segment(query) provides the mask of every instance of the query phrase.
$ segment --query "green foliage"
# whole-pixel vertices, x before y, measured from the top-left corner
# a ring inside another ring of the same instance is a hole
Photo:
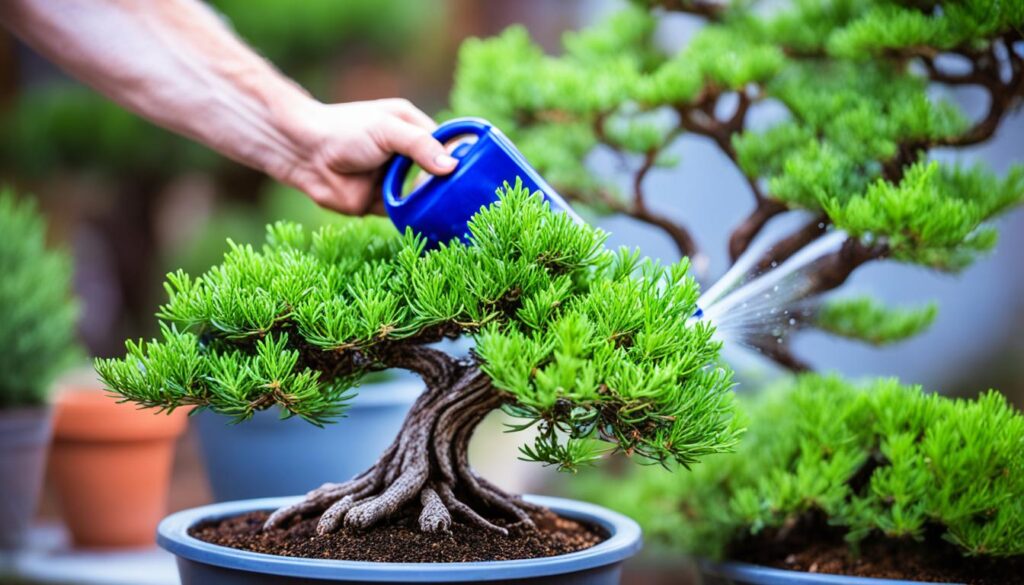
[[[410,232],[400,236],[385,219],[350,219],[307,233],[298,224],[279,222],[269,227],[263,249],[234,244],[221,263],[196,279],[180,271],[167,276],[168,301],[161,309],[162,339],[129,344],[125,359],[97,361],[97,368],[107,386],[127,399],[149,407],[203,406],[243,419],[257,410],[279,404],[284,412],[320,424],[341,414],[348,391],[365,373],[386,367],[388,353],[436,339],[440,332],[473,336],[478,360],[520,428],[537,427],[539,439],[523,449],[524,457],[571,469],[592,460],[601,449],[615,448],[661,462],[674,461],[687,465],[703,455],[730,449],[737,438],[731,419],[731,374],[717,364],[718,345],[707,322],[691,322],[698,290],[685,261],[668,267],[640,260],[638,252],[604,250],[604,233],[552,212],[539,196],[532,196],[518,185],[500,190],[501,202],[480,211],[470,223],[471,245],[456,241],[425,252],[424,241]]]
[[[654,154],[662,167],[674,164],[660,154],[680,136],[691,132],[714,138],[753,184],[765,185],[765,197],[786,207],[826,214],[826,220],[891,247],[895,259],[944,270],[959,270],[995,242],[984,223],[1024,198],[1019,169],[1001,179],[981,168],[965,171],[944,163],[928,177],[925,153],[931,148],[976,140],[975,129],[957,106],[929,94],[930,81],[914,58],[931,59],[949,49],[968,55],[998,54],[1003,37],[1024,27],[1024,10],[1019,3],[981,0],[938,5],[932,2],[903,4],[880,0],[793,0],[772,11],[758,11],[748,2],[731,3],[721,19],[706,24],[681,50],[666,50],[656,38],[660,1],[646,0],[587,29],[565,34],[563,55],[548,56],[517,26],[492,39],[466,41],[461,51],[451,100],[452,114],[486,116],[503,129],[556,188],[571,198],[605,209],[619,197],[613,184],[596,179],[584,165],[588,155],[602,145],[623,154]],[[751,104],[771,102],[784,106],[789,116],[766,128],[731,127],[720,97],[741,95]],[[671,3],[676,11],[695,10],[694,4]],[[621,200],[610,208],[630,212],[630,203]],[[914,218],[909,228],[899,218]]]
[[[932,303],[919,308],[907,309],[889,309],[868,296],[858,298],[831,300],[827,302],[816,312],[814,326],[839,336],[859,339],[875,345],[884,345],[912,337],[925,330],[933,323],[938,311],[937,305]]]
[[[748,429],[735,455],[711,457],[688,474],[668,474],[661,470],[644,470],[631,481],[616,484],[616,490],[591,489],[592,495],[638,519],[655,542],[716,558],[728,553],[729,546],[751,535],[774,531],[816,513],[823,513],[830,525],[842,528],[853,545],[870,535],[922,540],[937,534],[957,546],[964,555],[1010,556],[1024,554],[1024,417],[995,392],[988,392],[975,401],[957,400],[922,393],[918,387],[902,386],[893,380],[878,380],[860,388],[834,377],[804,375],[743,404],[741,421]]]
[[[851,234],[876,241],[883,237],[893,259],[924,265],[940,270],[955,271],[969,265],[977,254],[991,249],[995,245],[997,235],[994,228],[985,227],[984,222],[1024,200],[1024,165],[1016,165],[1002,180],[980,167],[969,169],[945,166],[933,162],[917,164],[909,168],[904,178],[898,185],[882,180],[873,182],[862,197],[843,202],[839,197],[829,200],[825,207],[833,222]]]
[[[0,282],[0,343],[5,349],[0,355],[0,409],[24,406],[35,406],[45,403],[53,379],[80,356],[75,341],[77,307],[71,295],[71,266],[69,257],[62,252],[46,250],[46,227],[32,200],[19,200],[9,188],[0,192],[0,266],[4,275]]]
[[[940,3],[935,2],[925,3],[929,10],[887,2],[879,2],[864,11],[844,27],[832,33],[825,44],[829,52],[838,57],[865,58],[886,52],[931,47],[941,50],[978,46],[978,39],[1018,31],[1024,23],[1024,4],[996,0],[968,0],[951,3]]]
[[[210,151],[150,124],[86,88],[67,84],[52,84],[22,91],[0,122],[5,139],[0,148],[0,165],[25,176],[36,177],[46,176],[57,170],[88,169],[111,175],[128,170],[139,176],[167,176],[185,169],[212,169],[220,159]]]
[[[422,27],[430,23],[437,11],[427,10],[427,4],[407,2],[403,0],[347,0],[343,3],[332,0],[305,0],[298,2],[283,0],[211,0],[211,5],[224,16],[241,37],[250,43],[270,60],[287,71],[304,69],[312,62],[322,64],[325,58],[334,56],[343,45],[356,41],[371,45],[378,51],[395,51],[409,46]]]

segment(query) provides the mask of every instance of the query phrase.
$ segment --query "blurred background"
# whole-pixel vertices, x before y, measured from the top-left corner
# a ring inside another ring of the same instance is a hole
[[[75,291],[81,300],[80,337],[90,356],[121,356],[124,339],[152,336],[164,273],[180,267],[195,275],[219,260],[229,237],[238,242],[259,242],[266,222],[284,218],[315,225],[332,219],[302,196],[213,153],[140,120],[68,78],[8,34],[0,30],[0,176],[3,182],[37,198],[50,224],[50,239],[73,253]],[[467,37],[493,35],[512,23],[522,23],[544,47],[556,51],[562,31],[580,27],[621,6],[614,0],[520,0],[516,2],[384,0],[210,0],[242,37],[324,102],[403,96],[430,113],[444,110],[459,44]],[[941,313],[929,332],[909,341],[880,349],[806,333],[796,349],[817,367],[857,376],[890,375],[946,393],[968,396],[996,386],[1020,406],[1024,398],[1024,212],[1017,210],[1001,220],[1002,238],[995,252],[955,278],[880,262],[858,271],[844,290],[853,293],[870,292],[897,304],[937,300]],[[725,270],[727,233],[751,203],[744,181],[732,163],[700,138],[687,137],[675,146],[681,165],[652,174],[647,186],[652,205],[670,217],[684,219],[710,256],[712,276]],[[516,457],[516,441],[498,435],[497,421],[474,448],[478,465],[499,483],[517,489],[539,489],[546,476],[528,465],[506,465]],[[212,499],[193,428],[180,438],[170,490],[171,510],[202,504]],[[1024,116],[1017,112],[990,143],[946,156],[984,160],[999,172],[1024,156]],[[642,247],[645,254],[675,261],[674,248],[667,238],[626,218],[608,217],[598,223],[612,233],[611,243]],[[683,44],[700,22],[681,15],[667,20],[660,33],[668,45]],[[617,178],[617,163],[608,153],[595,152],[591,162],[595,172]],[[953,95],[974,115],[985,107],[981,96],[966,91]],[[770,124],[778,114],[767,108],[757,111],[752,126]],[[53,499],[43,502],[42,519],[56,517]],[[771,225],[768,234],[784,231],[785,225]]]

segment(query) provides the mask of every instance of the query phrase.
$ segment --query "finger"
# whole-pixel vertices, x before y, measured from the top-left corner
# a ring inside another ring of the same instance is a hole
[[[424,129],[396,117],[386,119],[378,128],[378,137],[380,146],[387,151],[400,153],[409,157],[429,173],[436,175],[445,175],[453,171],[459,161],[448,154],[443,145]]]
[[[377,101],[389,111],[403,120],[431,132],[437,129],[437,123],[429,116],[406,99],[402,98],[390,98]]]
[[[383,195],[383,185],[385,174],[379,170],[373,173],[371,189],[375,196],[370,198],[369,206],[366,210],[367,215],[387,216],[387,212]]]
[[[373,180],[370,175],[337,175],[331,174],[334,176],[325,177],[313,187],[305,190],[320,207],[348,215],[363,215],[370,206],[373,198]]]

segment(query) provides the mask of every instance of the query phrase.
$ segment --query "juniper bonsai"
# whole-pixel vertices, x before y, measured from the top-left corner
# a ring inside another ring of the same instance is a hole
[[[730,554],[746,539],[769,533],[779,538],[798,530],[838,528],[854,546],[870,536],[930,542],[940,538],[952,544],[965,556],[1012,557],[1024,554],[1024,416],[993,390],[972,401],[924,394],[920,388],[882,379],[858,387],[833,376],[805,375],[742,402],[737,423],[747,427],[747,434],[734,455],[710,457],[690,474],[643,473],[616,490],[590,489],[600,500],[637,518],[654,541],[704,556],[719,557]]]
[[[683,136],[700,136],[732,162],[749,187],[753,208],[732,233],[727,246],[735,263],[772,218],[796,211],[807,216],[805,225],[772,243],[753,261],[751,275],[782,263],[837,227],[849,236],[839,249],[815,262],[801,297],[803,307],[791,313],[798,327],[817,327],[874,343],[894,341],[923,330],[934,315],[933,307],[905,311],[872,304],[873,319],[849,320],[852,300],[822,301],[819,296],[840,286],[859,266],[883,258],[947,272],[959,271],[996,243],[996,231],[985,222],[1021,202],[1024,192],[1024,166],[1016,165],[1003,178],[984,168],[928,160],[932,150],[972,146],[990,139],[1024,96],[1024,8],[1020,3],[989,0],[896,3],[885,0],[796,0],[759,11],[757,3],[707,0],[635,0],[628,9],[591,28],[565,34],[563,55],[547,56],[518,25],[493,39],[467,41],[462,47],[450,104],[454,114],[484,116],[508,133],[534,165],[565,196],[599,210],[622,213],[661,229],[699,268],[700,247],[684,224],[652,208],[644,183],[655,169],[676,164],[668,150]],[[623,194],[588,168],[587,156],[600,148],[617,153],[633,169],[629,189]],[[682,49],[667,49],[658,33],[659,21],[686,13],[708,23]],[[952,87],[976,87],[988,96],[987,111],[975,121],[933,92]],[[767,335],[746,340],[750,345],[779,364],[798,370],[808,366],[790,350],[789,336]],[[751,113],[763,104],[772,104],[787,114],[769,127],[751,128]],[[675,197],[710,196],[680,188]]]
[[[499,203],[480,211],[469,225],[471,239],[425,250],[425,241],[411,232],[399,236],[384,220],[368,218],[323,227],[311,235],[295,224],[279,222],[270,227],[262,250],[235,244],[218,267],[195,279],[179,271],[167,277],[168,302],[160,309],[162,339],[128,344],[125,359],[96,361],[105,385],[127,400],[153,408],[204,407],[242,419],[273,405],[319,425],[340,415],[360,377],[371,371],[402,367],[421,376],[427,389],[414,404],[398,437],[372,468],[352,480],[321,486],[296,504],[276,511],[265,523],[269,529],[296,517],[319,515],[318,532],[324,535],[344,525],[364,529],[403,509],[419,507],[419,527],[426,532],[446,531],[455,515],[465,522],[504,533],[496,517],[530,526],[532,505],[477,476],[468,465],[467,446],[478,422],[499,407],[518,419],[515,429],[535,428],[536,438],[521,449],[524,458],[570,470],[594,460],[604,447],[660,462],[692,463],[705,455],[730,449],[738,435],[731,422],[731,373],[717,363],[718,346],[709,323],[691,320],[698,291],[685,260],[667,267],[641,260],[638,252],[605,250],[603,233],[551,212],[540,197],[506,185]],[[476,342],[471,356],[460,360],[429,344],[466,334]]]
[[[46,226],[33,201],[18,198],[10,188],[0,189],[0,263],[5,274],[0,281],[0,341],[4,348],[0,361],[0,409],[41,405],[45,404],[53,379],[79,357],[76,336],[77,307],[71,292],[71,264],[67,254],[58,250],[48,250],[46,246]]]

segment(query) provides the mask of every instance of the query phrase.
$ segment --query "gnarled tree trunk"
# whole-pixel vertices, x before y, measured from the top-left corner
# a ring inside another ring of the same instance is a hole
[[[383,360],[387,365],[412,370],[424,378],[427,388],[412,407],[398,436],[374,466],[350,481],[326,484],[308,493],[302,501],[275,511],[265,523],[265,528],[275,528],[292,518],[320,515],[317,532],[324,535],[344,526],[365,529],[402,509],[419,506],[419,527],[426,532],[445,532],[450,529],[453,514],[465,522],[505,534],[507,530],[487,519],[486,515],[497,514],[532,527],[533,523],[528,512],[537,507],[506,493],[475,474],[468,462],[468,445],[476,427],[488,413],[501,406],[504,397],[474,363],[461,362],[442,352],[421,347],[407,348]]]

